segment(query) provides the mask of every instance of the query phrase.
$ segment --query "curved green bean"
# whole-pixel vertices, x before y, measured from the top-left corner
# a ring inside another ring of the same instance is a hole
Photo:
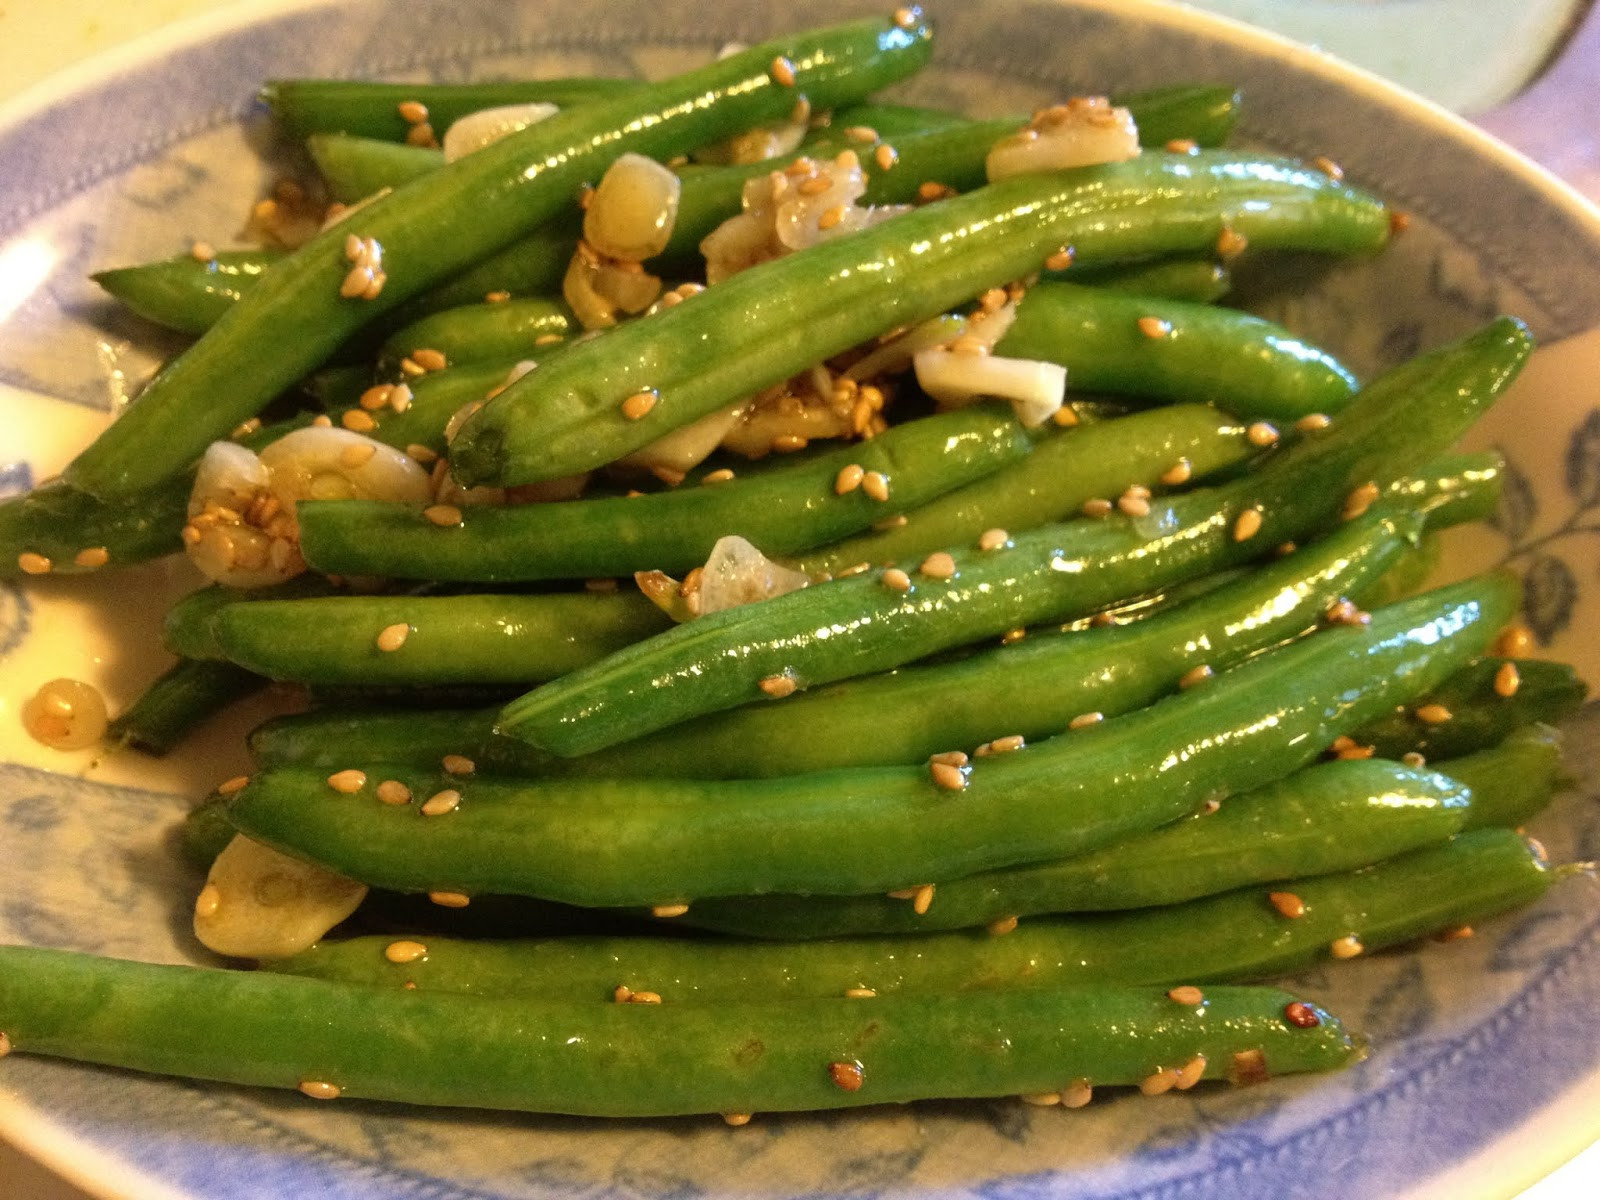
[[[1146,262],[1095,268],[1069,268],[1064,272],[1046,272],[1045,279],[1056,280],[1070,276],[1068,282],[1145,296],[1162,297],[1205,304],[1217,302],[1229,293],[1232,278],[1228,267],[1211,257],[1189,257],[1179,256]]]
[[[385,189],[400,186],[438,170],[445,164],[441,150],[378,138],[331,132],[314,132],[306,138],[307,150],[320,175],[326,181],[331,197],[338,203],[355,204]]]
[[[336,595],[341,591],[322,576],[302,574],[280,584],[264,588],[244,590],[214,584],[197,590],[179,599],[168,611],[163,622],[163,643],[170,652],[183,659],[210,661],[224,660],[226,656],[217,639],[213,624],[215,618],[222,609],[233,604],[296,599]]]
[[[425,347],[442,353],[450,364],[523,359],[545,354],[549,338],[563,338],[582,331],[568,307],[558,299],[527,298],[475,304],[431,313],[395,332],[384,341],[379,353],[379,371],[395,368],[412,352]]]
[[[1465,829],[1476,829],[1496,826],[1519,827],[1542,811],[1562,786],[1565,776],[1560,754],[1561,733],[1552,726],[1535,723],[1512,732],[1499,744],[1441,762],[1438,767],[1473,791],[1473,801],[1467,811]]]
[[[185,255],[154,263],[96,272],[90,278],[140,316],[173,330],[201,335],[227,313],[270,270],[286,258],[284,251],[263,248],[237,251],[220,251],[207,260]]]
[[[134,702],[108,725],[105,741],[113,745],[125,745],[155,756],[167,754],[197,727],[235,701],[257,692],[267,681],[259,675],[229,663],[183,659],[155,680]]]

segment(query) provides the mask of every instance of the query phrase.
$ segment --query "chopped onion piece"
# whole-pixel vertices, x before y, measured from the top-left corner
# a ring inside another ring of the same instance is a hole
[[[968,331],[968,319],[956,314],[942,314],[913,327],[883,343],[843,372],[845,377],[857,380],[870,379],[881,375],[898,374],[909,368],[919,351],[946,344]]]
[[[285,957],[307,949],[355,910],[367,893],[368,887],[309,862],[293,858],[238,834],[214,861],[194,910],[194,930],[198,939],[211,950],[230,957],[267,959]]]
[[[919,352],[914,360],[918,383],[943,409],[961,407],[987,397],[1009,400],[1023,426],[1033,428],[1043,424],[1063,405],[1067,370],[1059,364],[981,354],[956,354],[943,347]]]
[[[662,280],[631,263],[623,265],[599,255],[585,242],[580,242],[563,281],[563,297],[587,331],[609,328],[617,323],[619,313],[635,314],[645,311],[661,294]]]
[[[556,105],[540,102],[493,107],[465,115],[453,123],[445,133],[441,144],[446,162],[452,162],[553,115],[559,111]]]
[[[640,263],[662,252],[668,245],[677,216],[681,186],[680,177],[657,162],[640,154],[628,153],[619,157],[605,173],[592,196],[583,221],[584,238],[602,256]]]
[[[649,469],[661,466],[674,471],[686,472],[696,466],[711,454],[740,420],[746,408],[742,402],[698,419],[673,431],[619,460],[621,465]]]
[[[432,493],[428,472],[402,451],[355,432],[334,427],[311,426],[291,432],[263,449],[259,459],[271,474],[270,489],[288,510],[300,499],[366,499],[413,503],[428,503]]]
[[[803,573],[782,566],[768,559],[747,540],[731,534],[716,541],[705,565],[699,591],[701,615],[788,593],[808,586],[809,578]]]
[[[991,182],[1019,175],[1121,161],[1135,157],[1141,152],[1136,125],[1128,108],[1113,107],[1104,97],[1075,97],[1068,102],[1039,111],[1024,129],[996,143],[986,159],[986,175]]]

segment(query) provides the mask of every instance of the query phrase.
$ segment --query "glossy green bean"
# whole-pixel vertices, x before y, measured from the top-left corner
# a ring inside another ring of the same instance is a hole
[[[1296,880],[1280,889],[1304,901],[1304,915],[1287,919],[1270,902],[1264,885],[1179,904],[1121,912],[1032,918],[1002,936],[976,931],[932,933],[922,937],[870,936],[791,943],[636,936],[475,942],[430,937],[425,958],[407,964],[390,964],[381,953],[389,938],[326,942],[301,955],[265,964],[268,969],[384,987],[518,995],[533,1000],[603,1002],[619,985],[660,995],[664,1005],[731,1001],[753,996],[784,998],[840,996],[850,988],[869,988],[882,1000],[898,995],[1006,990],[1026,995],[1041,989],[1137,984],[1167,986],[1268,978],[1330,962],[1330,943],[1352,934],[1371,952],[1482,919],[1537,900],[1549,888],[1554,874],[1527,841],[1506,829],[1481,830],[1360,870]]]
[[[167,328],[198,335],[210,328],[246,294],[266,272],[286,258],[284,252],[271,249],[220,251],[208,260],[186,255],[154,263],[96,272],[91,279],[137,314]]]
[[[1310,1004],[1300,1022],[1285,1014],[1295,997],[1268,989],[1216,989],[1205,1006],[1180,1006],[1158,990],[1108,990],[899,997],[867,1005],[844,998],[731,1005],[538,1004],[523,1000],[358,987],[288,976],[141,964],[21,946],[0,948],[0,1015],[14,1048],[157,1073],[414,1103],[625,1117],[835,1108],[939,1097],[1001,1096],[1062,1090],[1081,1079],[1100,1085],[1131,1085],[1202,1056],[1205,1078],[1229,1078],[1235,1056],[1272,1073],[1337,1068],[1359,1057],[1356,1045],[1334,1018]],[[854,1086],[835,1082],[848,1063]]]
[[[1473,802],[1468,808],[1465,828],[1518,827],[1539,814],[1563,785],[1565,774],[1561,759],[1561,735],[1555,727],[1537,723],[1513,731],[1499,744],[1441,762],[1437,766],[1473,791]]]
[[[963,766],[953,788],[924,766],[859,769],[752,781],[459,779],[394,764],[350,762],[368,781],[355,796],[332,797],[325,768],[283,767],[261,771],[230,801],[229,819],[252,837],[370,884],[396,890],[523,894],[595,906],[662,905],[702,896],[792,892],[854,895],[970,875],[986,869],[1083,853],[1179,818],[1204,802],[1281,778],[1314,758],[1340,734],[1438,681],[1483,647],[1515,609],[1519,592],[1512,577],[1495,575],[1374,613],[1370,626],[1328,629],[1132,714]],[[399,779],[419,798],[450,789],[460,802],[444,817],[375,801],[371,789],[385,778]]]
[[[333,200],[346,204],[355,204],[385,189],[403,185],[439,169],[445,164],[441,150],[383,139],[331,132],[314,132],[306,138],[307,149]]]
[[[1071,244],[1082,261],[1207,249],[1227,227],[1264,244],[1292,244],[1347,252],[1377,249],[1388,237],[1383,205],[1312,170],[1280,161],[1236,159],[1209,152],[1198,157],[1147,154],[1126,163],[1006,180],[742,272],[689,302],[618,328],[565,354],[559,367],[513,385],[469,420],[453,444],[452,470],[464,484],[513,483],[563,476],[617,459],[672,430],[891,328],[932,317],[994,285],[1025,276],[1064,244]],[[644,391],[658,401],[636,420],[622,414],[622,401]],[[707,370],[701,348],[712,337],[723,349],[717,369]],[[1140,220],[1120,220],[1135,210]]]
[[[1347,404],[1358,386],[1353,375],[1330,355],[1272,322],[1236,310],[1187,301],[1152,298],[1058,282],[1043,282],[1028,290],[1016,309],[1016,318],[994,349],[996,354],[1063,364],[1073,387],[1095,391],[1216,404],[1244,419],[1263,418],[1287,423],[1314,413],[1334,414]]]
[[[167,754],[196,728],[230,704],[258,691],[267,681],[259,675],[229,663],[182,659],[150,684],[129,708],[120,713],[107,727],[106,740],[111,745],[125,745],[158,757]]]
[[[1179,256],[1147,262],[1094,268],[1069,268],[1064,272],[1045,272],[1045,279],[1062,279],[1069,282],[1147,296],[1162,297],[1205,304],[1216,302],[1227,295],[1231,286],[1230,270],[1215,258]]]
[[[1201,147],[1218,147],[1227,140],[1237,120],[1242,101],[1240,91],[1228,85],[1178,84],[1115,96],[1113,101],[1129,108],[1138,126],[1141,144],[1148,147],[1165,146],[1169,141],[1188,140]]]
[[[667,616],[638,591],[599,596],[580,592],[536,595],[352,596],[255,601],[225,605],[214,616],[210,625],[222,654],[230,661],[267,678],[319,684],[406,685],[529,683],[555,678],[669,626]]]
[[[443,528],[427,520],[419,507],[360,501],[304,502],[298,507],[302,553],[319,571],[494,582],[615,576],[642,570],[685,570],[704,563],[717,539],[737,533],[771,556],[788,555],[854,532],[1025,457],[1032,443],[1007,408],[978,406],[899,425],[879,437],[751,476],[639,496],[464,509],[459,525]],[[850,463],[885,476],[891,489],[888,501],[875,500],[863,487],[839,495],[836,480]]]
[[[386,338],[379,352],[379,371],[395,369],[412,352],[426,347],[442,353],[450,364],[521,359],[544,355],[549,338],[560,339],[582,331],[575,318],[562,300],[544,298],[527,298],[469,305],[433,313],[410,324]]]
[[[353,333],[410,297],[514,241],[568,207],[578,187],[626,151],[666,156],[789,113],[798,90],[822,107],[858,98],[922,66],[931,48],[927,26],[902,29],[880,19],[772,41],[667,81],[557,114],[365,206],[354,223],[327,230],[276,267],[191,348],[168,365],[111,427],[66,468],[67,481],[95,496],[125,496],[175,473],[319,362]],[[354,235],[380,244],[386,281],[371,300],[340,296],[352,266],[346,240]],[[797,64],[793,86],[776,82],[770,70],[779,57]]]
[[[234,604],[339,595],[339,589],[323,577],[311,574],[302,574],[278,585],[264,588],[244,590],[214,584],[197,590],[179,599],[168,611],[163,622],[163,643],[170,652],[183,659],[210,661],[223,660],[226,656],[218,642],[212,621],[224,607]]]
[[[1308,535],[1333,519],[1368,485],[1376,492],[1403,471],[1408,458],[1424,458],[1452,443],[1514,377],[1530,348],[1521,323],[1502,318],[1470,337],[1389,372],[1369,386],[1338,422],[1280,453],[1255,472],[1232,483],[1161,501],[1145,517],[1113,517],[1016,534],[999,550],[952,549],[953,576],[920,572],[902,579],[874,571],[696,619],[514,702],[502,712],[498,728],[556,754],[579,755],[701,715],[763,698],[775,677],[803,688],[885,669],[1020,626],[1072,616],[1170,582],[1253,560],[1269,546]]]

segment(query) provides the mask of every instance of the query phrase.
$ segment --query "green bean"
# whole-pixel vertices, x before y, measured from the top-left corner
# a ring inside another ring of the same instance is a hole
[[[453,445],[452,468],[463,484],[528,482],[571,474],[621,457],[676,428],[891,328],[934,316],[988,288],[1026,275],[1065,243],[1082,263],[1205,249],[1228,227],[1263,244],[1295,244],[1345,252],[1377,249],[1388,235],[1383,205],[1310,169],[1279,161],[1244,160],[1207,153],[1198,157],[1145,155],[1125,163],[1005,180],[742,272],[687,303],[622,326],[563,355],[561,366],[512,386],[468,421]],[[635,420],[622,413],[623,400],[644,392],[658,401]],[[715,369],[707,369],[700,347],[715,338],[722,354]],[[1136,209],[1140,220],[1119,220]]]
[[[1553,661],[1489,657],[1471,664],[1410,705],[1395,710],[1351,732],[1352,738],[1379,756],[1390,757],[1413,751],[1431,758],[1454,758],[1497,742],[1518,728],[1535,722],[1555,723],[1577,711],[1587,696],[1587,687],[1570,665]],[[1516,679],[1514,694],[1507,696],[1497,691],[1497,683],[1508,662]]]
[[[490,391],[503,385],[511,372],[523,361],[541,362],[562,349],[554,345],[542,348],[537,357],[462,362],[407,381],[411,401],[400,411],[389,405],[371,412],[363,409],[357,396],[329,412],[334,421],[343,425],[346,412],[359,408],[371,418],[371,428],[361,422],[367,436],[400,449],[419,444],[442,456],[448,450],[445,433],[452,417],[467,404],[481,402]]]
[[[385,189],[403,185],[437,170],[445,164],[441,150],[377,138],[355,136],[344,133],[316,132],[307,137],[305,146],[336,203],[355,204]]]
[[[210,623],[218,645],[230,661],[268,678],[321,684],[426,685],[464,683],[529,683],[555,678],[664,628],[670,620],[641,593],[632,592],[609,595],[588,594],[412,596],[345,596],[236,603],[221,607]]]
[[[1179,818],[1205,801],[1271,782],[1314,759],[1338,735],[1434,684],[1483,647],[1516,608],[1515,578],[1495,575],[1373,613],[1371,625],[1328,629],[1132,714],[958,768],[956,782],[924,767],[857,769],[752,781],[455,779],[394,764],[351,762],[368,780],[359,793],[333,804],[326,769],[281,766],[260,772],[230,801],[229,820],[250,836],[374,886],[397,890],[520,894],[596,906],[662,905],[704,896],[793,892],[856,895],[970,875],[986,869],[1079,854]],[[387,777],[399,780],[420,798],[448,788],[460,803],[442,818],[373,800],[371,788]]]
[[[225,797],[214,794],[191,809],[178,829],[177,841],[179,849],[187,863],[206,871],[237,833],[227,819]]]
[[[1064,1090],[1080,1079],[1099,1085],[1131,1085],[1194,1061],[1207,1079],[1249,1075],[1338,1068],[1360,1056],[1350,1036],[1323,1010],[1271,989],[1215,989],[1204,1006],[1180,1005],[1158,990],[1111,990],[898,997],[868,1004],[843,998],[731,1005],[538,1004],[524,1000],[358,987],[289,976],[149,965],[21,946],[0,948],[0,1015],[15,1050],[76,1058],[135,1070],[310,1091],[315,1095],[619,1117],[833,1108],[941,1097],[1003,1096]]]
[[[460,524],[445,529],[427,520],[419,507],[360,501],[304,502],[298,506],[302,554],[321,571],[446,580],[513,581],[614,576],[647,569],[680,570],[703,564],[719,537],[741,534],[770,556],[791,554],[857,531],[1026,456],[1031,442],[1006,408],[985,405],[905,423],[874,439],[741,479],[637,496],[463,510]],[[885,476],[892,488],[888,501],[875,500],[864,487],[838,494],[838,473],[850,463]]]
[[[268,249],[224,251],[204,260],[188,255],[146,265],[100,271],[90,276],[95,282],[141,317],[180,332],[202,334],[220,319],[272,268],[284,260],[284,252]]]
[[[1313,413],[1331,414],[1343,408],[1357,389],[1356,378],[1329,354],[1292,335],[1288,330],[1250,314],[1200,303],[1137,296],[1110,289],[1043,282],[1030,289],[1016,308],[1016,318],[994,349],[997,354],[1066,365],[1071,385],[1095,391],[1216,404],[1239,416],[1290,422]]]
[[[1429,529],[1436,530],[1493,517],[1499,504],[1504,474],[1504,458],[1497,451],[1442,454],[1387,489],[1388,495],[1427,513]]]
[[[1241,464],[1256,452],[1244,427],[1226,415],[1204,405],[1180,404],[1041,435],[1027,458],[915,508],[904,525],[866,532],[828,544],[799,557],[795,565],[815,577],[840,571],[859,563],[884,564],[913,562],[934,551],[977,537],[982,531],[996,527],[1015,534],[1079,515],[1084,504],[1097,498],[1111,501],[1136,484],[1157,491],[1165,490],[1161,478],[1178,464],[1188,463],[1188,478],[1198,481]]]
[[[875,571],[698,618],[513,702],[503,710],[498,728],[555,753],[574,756],[764,696],[772,688],[807,687],[880,670],[1029,624],[1071,616],[1173,581],[1251,560],[1269,546],[1313,532],[1357,499],[1386,486],[1409,456],[1424,458],[1451,443],[1514,377],[1529,350],[1528,334],[1519,323],[1503,318],[1468,338],[1394,369],[1366,388],[1342,418],[1233,483],[1162,501],[1145,517],[1115,517],[1016,534],[999,550],[953,549],[954,577],[931,571],[898,577]]]
[[[1230,272],[1225,265],[1210,257],[1175,257],[1147,262],[1094,268],[1070,268],[1065,272],[1046,272],[1045,278],[1055,280],[1070,274],[1068,282],[1142,295],[1207,304],[1215,302],[1227,295],[1231,285]]]
[[[1268,889],[1260,885],[1180,904],[1110,913],[1030,918],[1000,937],[979,930],[931,933],[922,937],[868,936],[792,943],[629,936],[482,942],[429,938],[426,957],[407,964],[390,964],[381,953],[388,939],[360,938],[322,944],[298,956],[263,964],[267,969],[397,990],[412,982],[418,990],[514,995],[534,1001],[603,1002],[619,985],[660,995],[664,1005],[729,1002],[753,996],[785,1000],[842,995],[849,988],[870,988],[880,1000],[902,995],[1000,990],[1026,995],[1059,988],[1217,983],[1273,977],[1329,962],[1331,942],[1353,934],[1369,952],[1491,917],[1542,897],[1556,875],[1525,840],[1507,829],[1473,832],[1360,870],[1295,880],[1281,889],[1305,903],[1302,916],[1288,919],[1268,901]]]
[[[318,79],[277,79],[268,81],[258,93],[282,131],[299,141],[315,133],[338,133],[404,142],[413,126],[400,114],[399,105],[411,101],[426,107],[428,124],[440,136],[462,116],[491,107],[540,102],[566,108],[630,97],[641,107],[651,107],[647,85],[637,80],[581,77],[546,80],[489,81],[460,84],[430,84]]]
[[[668,81],[562,113],[484,148],[363,208],[353,223],[327,230],[270,272],[201,339],[164,369],[122,416],[66,469],[67,482],[103,499],[148,487],[183,467],[365,325],[409,298],[541,225],[568,206],[578,186],[627,150],[667,156],[743,128],[786,115],[802,91],[817,106],[831,106],[873,90],[921,66],[930,49],[926,26],[903,30],[880,21],[865,21],[768,43]],[[386,281],[371,300],[342,298],[339,291],[352,270],[346,238],[370,238],[382,247]],[[794,86],[780,85],[769,72],[777,57],[797,64]]]
[[[1552,726],[1534,723],[1512,732],[1500,744],[1441,762],[1438,767],[1473,791],[1473,802],[1467,812],[1466,829],[1475,829],[1495,826],[1518,827],[1532,819],[1548,805],[1565,778],[1560,753],[1560,733]]]
[[[207,661],[220,661],[226,658],[213,627],[214,618],[223,608],[234,604],[305,598],[338,594],[339,589],[320,575],[303,574],[280,584],[264,588],[244,590],[214,584],[197,590],[179,599],[168,611],[163,623],[163,643],[169,651],[180,658]]]
[[[1228,800],[1213,812],[1194,815],[1156,831],[1078,858],[989,872],[937,884],[932,905],[919,914],[911,903],[880,894],[849,897],[780,895],[700,899],[681,920],[693,927],[762,938],[801,939],[867,934],[911,934],[976,927],[1036,914],[1118,910],[1173,904],[1250,885],[1359,868],[1406,851],[1441,842],[1462,828],[1474,794],[1452,778],[1376,758],[1311,765],[1282,780]]]
[[[441,352],[451,364],[531,357],[545,353],[544,339],[564,337],[582,331],[564,302],[543,297],[469,305],[429,314],[387,337],[380,351],[379,371],[393,368],[414,351],[425,347]]]
[[[260,676],[228,663],[182,659],[159,677],[125,710],[109,724],[106,737],[109,744],[126,745],[155,756],[164,756],[196,728],[230,704],[259,690],[267,682]]]
[[[1141,144],[1148,147],[1163,146],[1173,140],[1188,140],[1201,147],[1215,147],[1224,144],[1235,125],[1241,104],[1239,90],[1227,85],[1177,84],[1115,96],[1114,102],[1130,108],[1138,127]]]

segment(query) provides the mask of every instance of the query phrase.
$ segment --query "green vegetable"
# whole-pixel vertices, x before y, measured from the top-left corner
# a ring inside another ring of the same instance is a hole
[[[127,745],[155,756],[165,755],[198,726],[230,704],[259,690],[267,682],[259,675],[228,663],[182,659],[159,677],[130,706],[109,724],[105,739],[111,744]]]

